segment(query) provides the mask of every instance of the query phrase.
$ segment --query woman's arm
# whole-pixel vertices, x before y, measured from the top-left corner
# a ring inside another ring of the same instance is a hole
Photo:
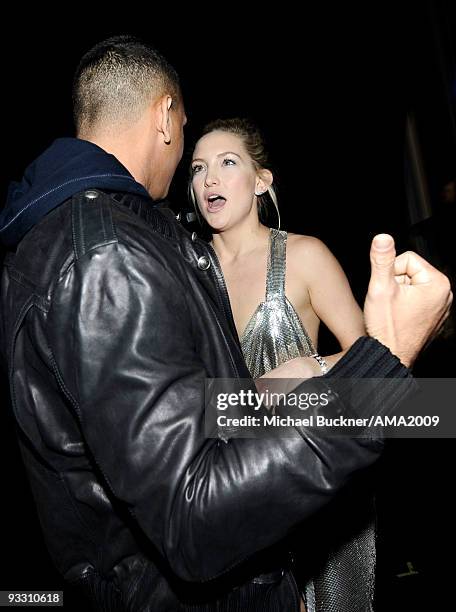
[[[323,242],[316,238],[304,236],[299,236],[295,243],[293,258],[297,255],[300,265],[293,267],[304,290],[308,292],[311,305],[315,313],[334,335],[340,343],[342,349],[346,349],[358,338],[366,333],[363,318],[362,312],[354,297],[345,273],[337,260]]]
[[[293,295],[295,306],[302,319],[302,311],[310,306],[318,319],[324,323],[337,339],[342,350],[336,354],[325,356],[325,360],[331,368],[346,352],[356,339],[366,334],[362,312],[355,299],[344,271],[335,257],[322,241],[314,237],[291,235],[287,250],[287,287]],[[322,373],[320,365],[313,357],[299,357],[287,362],[265,375],[265,377],[294,378],[316,376]]]

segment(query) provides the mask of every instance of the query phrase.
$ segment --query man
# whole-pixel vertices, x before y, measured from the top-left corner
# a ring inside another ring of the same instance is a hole
[[[331,439],[304,427],[296,438],[211,440],[204,433],[204,382],[206,378],[249,378],[238,344],[220,269],[205,244],[186,233],[167,212],[152,202],[165,196],[182,153],[185,115],[177,74],[160,55],[137,41],[123,37],[102,42],[83,57],[75,78],[74,96],[77,139],[59,139],[27,169],[23,182],[13,188],[1,220],[0,234],[10,249],[2,279],[3,345],[9,368],[12,403],[19,430],[20,443],[47,543],[55,564],[67,580],[81,585],[97,610],[241,610],[299,609],[299,595],[293,578],[281,557],[270,552],[291,530],[329,501],[354,472],[369,465],[381,454],[379,440]],[[372,247],[373,272],[365,309],[369,338],[360,339],[322,382],[329,389],[331,376],[386,377],[405,381],[398,394],[403,397],[410,385],[407,367],[446,313],[451,299],[448,280],[412,253],[395,259],[392,238],[379,236]],[[363,409],[334,394],[327,411],[334,416]],[[379,385],[378,398],[386,407],[397,402]],[[271,581],[253,578],[278,568],[283,571],[270,573]],[[313,390],[314,381],[307,381],[302,389]]]

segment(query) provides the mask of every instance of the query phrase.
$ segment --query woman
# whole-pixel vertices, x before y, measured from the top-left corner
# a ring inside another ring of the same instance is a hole
[[[192,159],[190,192],[203,218],[211,228],[213,246],[223,270],[236,326],[244,353],[253,376],[260,376],[279,364],[254,363],[251,354],[255,349],[258,354],[258,320],[266,310],[264,304],[268,291],[270,299],[281,291],[280,284],[284,281],[287,314],[296,328],[303,327],[297,347],[291,341],[286,348],[287,355],[281,354],[280,362],[316,352],[319,323],[323,321],[335,336],[344,352],[364,331],[362,313],[353,296],[345,275],[337,261],[321,241],[313,237],[274,231],[262,224],[261,218],[268,201],[278,209],[273,180],[261,136],[256,128],[244,120],[234,119],[216,121],[207,126],[196,145]],[[310,375],[321,373],[320,364],[314,359],[307,359]],[[268,264],[274,267],[274,285],[267,281]],[[328,365],[333,365],[343,353],[326,358]],[[271,259],[271,248],[275,255]]]
[[[235,323],[246,362],[253,377],[270,376],[292,378],[294,370],[297,377],[320,375],[333,365],[364,331],[362,313],[353,296],[346,277],[338,262],[323,243],[314,237],[291,234],[266,227],[261,221],[267,205],[272,203],[280,220],[272,175],[260,133],[254,126],[242,119],[216,120],[206,127],[194,150],[191,164],[190,195],[201,216],[211,229],[213,247],[218,257],[226,282]],[[306,600],[308,611],[330,609],[362,611],[371,609],[375,553],[373,528],[364,525],[358,534],[339,544],[323,567],[306,586]],[[339,341],[342,351],[323,359],[316,352],[320,320],[324,322]],[[335,571],[346,588],[334,588]]]

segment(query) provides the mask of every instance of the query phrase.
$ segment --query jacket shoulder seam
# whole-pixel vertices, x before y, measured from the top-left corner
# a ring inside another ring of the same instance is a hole
[[[74,195],[71,199],[71,219],[73,248],[76,261],[87,252],[97,247],[118,242],[118,239],[111,208],[111,198],[105,193],[98,190],[92,189]]]

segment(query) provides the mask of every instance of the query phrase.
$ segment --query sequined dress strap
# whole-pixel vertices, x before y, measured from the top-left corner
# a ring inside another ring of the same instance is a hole
[[[285,295],[286,258],[286,250],[287,232],[275,229],[270,229],[270,245],[267,272],[266,289],[266,302],[276,297]]]

